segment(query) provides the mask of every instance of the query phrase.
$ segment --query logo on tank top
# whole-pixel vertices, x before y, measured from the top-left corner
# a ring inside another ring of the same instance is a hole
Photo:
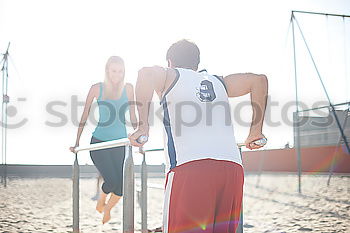
[[[216,97],[216,95],[214,91],[213,84],[213,83],[208,80],[204,80],[200,83],[200,87],[196,89],[197,93],[196,94],[200,101],[203,102],[212,102]]]

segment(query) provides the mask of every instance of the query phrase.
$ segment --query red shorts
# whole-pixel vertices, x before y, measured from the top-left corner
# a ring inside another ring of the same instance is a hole
[[[204,159],[186,163],[172,169],[167,175],[164,204],[163,221],[163,232],[176,233],[180,232],[193,233],[201,232],[202,233],[234,233],[238,225],[242,203],[244,176],[243,167],[233,162],[209,159]]]

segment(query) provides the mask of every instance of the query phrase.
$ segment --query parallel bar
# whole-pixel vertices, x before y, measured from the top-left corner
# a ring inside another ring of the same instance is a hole
[[[264,150],[261,157],[259,161],[259,168],[257,181],[255,187],[258,188],[259,188],[260,182],[260,180],[262,172],[264,166],[266,150]]]
[[[79,225],[79,181],[80,171],[78,161],[78,157],[76,153],[75,155],[75,159],[73,167],[73,233],[78,233],[80,232]]]
[[[105,149],[120,146],[127,146],[125,151],[126,155],[126,159],[124,165],[124,182],[123,186],[124,192],[124,201],[123,210],[125,211],[123,217],[123,224],[124,232],[130,233],[134,231],[134,165],[132,155],[132,148],[128,139],[126,138],[116,140],[96,143],[81,147],[75,148],[75,159],[73,167],[73,233],[80,233],[79,224],[79,175],[78,152],[83,151],[92,151],[101,149]]]
[[[296,13],[311,14],[321,15],[328,16],[334,16],[339,17],[350,18],[350,16],[348,15],[333,14],[325,13],[314,12],[302,11],[294,11],[293,9],[292,13]]]
[[[75,153],[77,153],[81,151],[92,151],[101,149],[105,149],[120,146],[125,146],[130,144],[129,139],[125,138],[116,140],[109,141],[96,143],[88,145],[83,147],[79,147],[75,149]]]
[[[118,140],[108,141],[99,143],[91,144],[85,147],[80,147],[76,148],[76,150],[73,174],[73,232],[76,233],[80,232],[79,225],[79,167],[77,155],[77,152],[86,150],[89,151],[109,148],[117,146],[126,146],[126,156],[124,164],[123,191],[123,233],[134,233],[134,187],[135,183],[134,178],[134,164],[132,154],[132,147],[129,143],[129,139],[120,139]],[[142,191],[141,195],[142,211],[142,232],[147,232],[147,165],[145,159],[145,152],[158,151],[165,150],[161,148],[162,149],[154,149],[142,151],[140,152],[143,154],[142,171]],[[242,233],[243,231],[243,214],[241,211],[240,224],[242,229],[237,232]],[[246,145],[244,143],[240,143],[236,145],[241,149],[241,147]]]
[[[160,151],[164,151],[164,148],[160,148],[158,149],[154,149],[144,150],[144,152],[151,152]]]
[[[142,233],[146,233],[148,232],[147,221],[147,211],[148,213],[147,202],[148,199],[147,194],[147,181],[148,177],[147,170],[147,165],[146,160],[145,153],[140,147],[140,151],[143,156],[143,159],[141,167],[141,229]]]
[[[132,154],[132,146],[127,146],[126,149],[126,153],[127,157],[125,158],[124,167],[123,193],[123,233],[134,233],[134,164]]]

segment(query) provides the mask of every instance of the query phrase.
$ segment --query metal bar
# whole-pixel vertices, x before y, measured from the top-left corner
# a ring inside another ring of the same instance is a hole
[[[326,16],[333,16],[340,17],[349,18],[350,16],[348,15],[333,14],[325,13],[314,12],[302,11],[297,11],[293,10],[292,13],[296,13],[309,14],[323,15]]]
[[[2,180],[5,188],[7,187],[7,155],[6,157],[7,150],[6,146],[7,140],[6,141],[7,135],[7,101],[5,101],[5,96],[7,96],[8,84],[8,52],[10,44],[9,42],[6,52],[3,56],[3,64],[1,69],[2,75],[2,85],[3,83],[2,92],[3,96],[2,105],[2,157],[3,172],[2,176],[3,176]]]
[[[125,151],[126,155],[124,166],[124,179],[123,183],[124,195],[124,201],[123,210],[125,211],[123,217],[123,227],[129,230],[123,232],[134,232],[134,167],[132,155],[132,148],[128,139],[126,138],[121,139],[103,142],[91,144],[86,146],[80,147],[75,148],[75,159],[73,167],[73,233],[80,233],[79,224],[79,173],[78,152],[83,151],[92,151],[101,149],[105,149],[120,146],[127,146]],[[125,209],[127,205],[129,208]]]
[[[8,63],[9,51],[10,43],[9,41],[5,54],[3,54],[3,59],[1,60],[2,66],[1,70],[2,74],[2,95],[3,100],[2,103],[2,166],[3,170],[2,177],[1,181],[3,182],[5,189],[7,186],[7,105],[9,100],[7,95],[8,89]],[[6,100],[5,98],[6,95]]]
[[[153,149],[145,150],[141,150],[144,152],[149,152],[160,151],[164,151],[164,148],[160,148],[158,149]],[[245,147],[245,143],[237,143],[238,148]],[[139,152],[141,153],[143,152]]]
[[[296,107],[296,111],[294,114],[293,120],[293,124],[294,130],[296,130],[295,135],[296,133],[296,144],[295,142],[297,156],[298,176],[298,192],[301,193],[301,158],[300,139],[300,135],[299,118],[298,120],[299,113],[299,109],[298,90],[297,69],[296,54],[295,33],[294,24],[295,16],[294,18],[294,14],[292,11],[291,19],[292,27],[293,43],[294,67],[295,85],[295,89]]]
[[[326,108],[330,109],[328,108],[330,108],[329,104],[328,106],[325,106],[314,108],[302,110],[299,110],[299,112],[303,112],[315,110]],[[350,102],[343,102],[345,103],[333,104],[334,108],[335,106],[339,106],[343,105],[350,104]]]
[[[295,144],[297,156],[298,175],[298,191],[300,195],[302,191],[301,188],[301,179],[302,171],[301,166],[302,168],[301,154],[300,137],[300,133],[299,116],[298,112],[294,112],[293,117],[293,123],[295,138]]]
[[[143,159],[141,167],[141,231],[142,233],[146,233],[148,232],[147,225],[147,214],[148,210],[147,201],[148,200],[147,193],[147,183],[148,175],[147,170],[146,155],[144,150],[143,152],[141,147],[140,150],[140,151],[143,156]]]
[[[266,151],[267,150],[264,150],[261,157],[259,161],[259,168],[257,180],[255,187],[258,188],[260,184],[260,181],[263,168],[264,164],[265,157]]]
[[[124,165],[123,196],[123,233],[133,233],[134,231],[134,164],[132,154],[132,146],[127,146],[126,149],[126,153],[127,155],[125,159]]]
[[[7,119],[8,114],[7,112],[8,100],[6,100],[5,105],[5,141],[4,139],[5,143],[4,145],[5,149],[5,179],[4,186],[6,189],[7,185],[7,126]],[[9,77],[8,70],[8,61],[9,53],[8,51],[10,46],[10,42],[9,42],[6,54],[6,61],[5,59],[6,65],[5,67],[6,71],[6,90],[5,94],[7,97],[8,91],[8,75]]]
[[[80,173],[79,168],[78,157],[76,153],[75,155],[75,159],[73,167],[73,231],[74,233],[78,233],[80,232],[79,225],[79,179]]]
[[[120,146],[124,146],[129,145],[130,141],[126,138],[122,138],[122,139],[115,140],[102,142],[92,144],[82,147],[78,147],[75,149],[75,153],[82,151],[92,151],[101,149],[105,149]]]
[[[1,156],[2,154],[2,168],[1,179],[1,183],[4,183],[5,181],[5,173],[4,168],[5,168],[4,151],[4,129],[3,125],[4,119],[4,99],[3,99],[2,104],[2,151]],[[3,65],[1,70],[2,72],[2,90],[3,98],[4,98],[4,89],[5,85],[4,84],[5,80],[4,71],[4,65]],[[5,59],[6,57],[5,54],[1,62],[2,64],[3,60],[5,65]],[[5,184],[4,185],[5,187]]]
[[[164,148],[160,148],[158,149],[154,149],[144,150],[144,152],[151,152],[160,151],[164,151]]]

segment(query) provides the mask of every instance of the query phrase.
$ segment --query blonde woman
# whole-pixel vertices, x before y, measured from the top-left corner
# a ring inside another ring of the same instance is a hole
[[[99,110],[99,121],[92,135],[90,144],[119,139],[127,137],[125,118],[125,112],[129,109],[131,124],[135,130],[137,123],[134,104],[129,104],[135,100],[133,86],[128,83],[124,84],[125,68],[123,59],[117,56],[113,56],[108,59],[105,70],[105,78],[103,82],[92,85],[88,94],[78,130],[75,146],[69,148],[74,153],[74,148],[79,146],[80,137],[89,114],[90,108],[94,98],[97,99]],[[118,203],[123,194],[123,168],[125,153],[125,146],[119,147],[90,151],[90,155],[93,162],[104,180],[102,187],[102,191],[96,206],[96,210],[104,215],[102,221],[103,224],[109,221],[111,217],[110,213],[112,208]],[[109,194],[108,201],[106,200]]]

